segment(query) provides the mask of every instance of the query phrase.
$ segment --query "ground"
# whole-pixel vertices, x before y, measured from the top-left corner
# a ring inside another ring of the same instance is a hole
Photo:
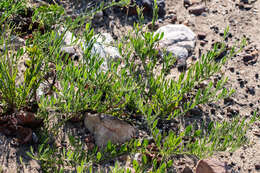
[[[189,13],[189,8],[184,7],[183,1],[179,0],[165,0],[166,4],[166,13],[165,17],[159,20],[158,25],[161,26],[172,23],[180,24],[184,24],[191,28],[197,34],[207,35],[204,40],[198,40],[193,54],[188,60],[188,64],[193,63],[196,59],[200,58],[200,54],[210,49],[213,43],[220,41],[223,35],[225,28],[229,27],[230,35],[228,39],[229,46],[238,45],[239,41],[245,36],[248,44],[244,50],[236,56],[230,59],[222,69],[222,73],[214,77],[217,78],[222,75],[228,76],[229,80],[227,86],[235,89],[236,91],[229,99],[222,101],[206,105],[202,107],[203,115],[218,120],[229,119],[239,114],[239,116],[248,118],[252,117],[254,111],[260,111],[260,81],[259,77],[260,69],[259,53],[260,47],[260,1],[256,0],[245,3],[241,0],[228,0],[224,1],[212,0],[208,2],[200,2],[198,3],[206,6],[206,11],[197,16]],[[223,152],[215,153],[213,157],[218,159],[226,163],[230,172],[260,172],[260,122],[258,121],[250,128],[247,134],[250,142],[237,150],[233,152]],[[15,172],[23,167],[19,163],[19,157],[22,155],[28,165],[24,172],[40,172],[39,164],[35,161],[26,156],[25,151],[28,151],[29,147],[17,147],[11,143],[11,140],[0,134],[0,141],[1,147],[5,145],[5,148],[0,148],[0,160],[2,167],[8,168],[8,172]],[[104,13],[101,21],[94,22],[96,32],[110,32],[116,40],[118,38],[132,26],[134,17],[130,15],[127,17],[124,13],[112,11],[113,13]],[[186,166],[193,168],[196,166],[196,161],[186,157],[183,157],[176,160],[176,170],[179,170]],[[76,14],[77,10],[81,9],[85,4],[62,1],[62,4],[66,7],[70,14]],[[196,6],[196,4],[190,7]]]

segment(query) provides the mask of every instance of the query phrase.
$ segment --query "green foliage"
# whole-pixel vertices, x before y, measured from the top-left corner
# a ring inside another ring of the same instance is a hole
[[[16,51],[8,49],[9,43],[10,38],[5,38],[5,36],[2,36],[0,46],[4,48],[3,52],[0,58],[0,93],[4,102],[8,108],[12,110],[19,109],[29,103],[35,96],[36,91],[41,81],[42,71],[41,69],[43,64],[43,58],[41,53],[36,45],[26,50],[22,48]],[[29,55],[30,59],[29,67],[25,71],[23,74],[18,72],[18,63],[20,63],[21,58],[25,55],[25,51]],[[19,77],[19,82],[18,80]]]
[[[2,26],[2,24],[6,21],[7,21],[8,18],[15,14],[18,14],[24,11],[25,9],[25,0],[3,0],[5,1],[0,1],[0,26]],[[1,30],[0,31],[2,31],[2,27],[0,27]]]
[[[207,157],[211,155],[216,151],[223,151],[228,150],[232,151],[246,142],[245,135],[252,122],[248,122],[246,123],[244,118],[241,122],[236,118],[230,121],[232,122],[224,121],[222,123],[214,122],[216,123],[211,122],[208,126],[204,126],[200,129],[196,130],[193,129],[192,124],[186,127],[185,131],[177,135],[171,131],[164,141],[163,146],[163,151],[166,155],[170,155],[170,153],[189,153],[197,156],[201,158]],[[188,141],[183,141],[185,138],[190,140]]]
[[[37,22],[41,25],[38,27],[49,28],[49,30],[52,26],[58,23],[64,19],[63,15],[64,15],[65,12],[63,8],[62,7],[55,4],[56,5],[43,5],[35,9],[34,13],[32,17],[32,23]]]

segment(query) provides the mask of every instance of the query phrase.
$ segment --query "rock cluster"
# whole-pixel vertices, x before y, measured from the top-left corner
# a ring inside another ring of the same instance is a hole
[[[160,42],[160,48],[166,48],[168,53],[172,53],[174,57],[176,57],[179,63],[179,67],[186,66],[186,60],[193,51],[195,46],[196,38],[196,34],[188,27],[184,25],[180,24],[171,24],[164,26],[160,27],[155,33],[164,33],[164,37]],[[103,63],[101,66],[101,71],[108,71],[110,63],[120,58],[119,52],[117,48],[113,46],[114,41],[110,33],[102,33],[94,36],[97,40],[92,49],[91,52],[93,55],[98,54],[98,57],[104,59]],[[84,42],[80,40],[77,40],[75,36],[69,31],[67,31],[63,39],[64,45],[61,50],[63,54],[67,54],[74,59],[78,59],[83,56],[83,53],[88,44],[84,44]],[[83,44],[83,50],[79,45]],[[70,45],[74,43],[79,46]]]

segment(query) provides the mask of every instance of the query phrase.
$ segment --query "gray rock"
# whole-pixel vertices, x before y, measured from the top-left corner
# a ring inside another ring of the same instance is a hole
[[[113,144],[120,144],[125,142],[129,140],[134,136],[135,132],[135,128],[133,127],[129,124],[112,116],[103,114],[94,114],[86,113],[85,116],[86,116],[84,122],[85,126],[88,130],[90,133],[94,135],[95,142],[99,147],[104,148],[107,144],[109,140]]]
[[[190,52],[192,51],[195,46],[195,42],[193,41],[184,41],[176,43],[176,46],[182,47],[186,49]]]
[[[186,48],[174,45],[172,46],[170,46],[166,49],[174,55],[172,56],[178,57],[180,59],[186,59],[188,56],[188,52]]]
[[[166,48],[167,51],[170,52],[179,59],[186,59],[193,50],[195,46],[196,36],[196,35],[191,29],[184,25],[176,24],[177,25],[171,24],[159,28],[156,32],[156,33],[160,33],[164,32],[164,36],[162,40],[160,42],[160,47],[165,48]]]

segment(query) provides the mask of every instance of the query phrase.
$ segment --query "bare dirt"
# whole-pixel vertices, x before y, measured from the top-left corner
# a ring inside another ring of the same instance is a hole
[[[184,24],[191,28],[196,34],[206,36],[202,40],[198,39],[194,53],[188,60],[188,64],[192,64],[194,60],[199,58],[201,54],[212,48],[212,44],[222,40],[225,28],[229,27],[230,34],[227,41],[230,46],[236,45],[244,36],[247,40],[248,44],[244,50],[236,56],[230,59],[223,68],[221,73],[229,78],[227,87],[237,90],[229,99],[215,103],[206,105],[202,108],[204,116],[220,120],[229,119],[237,115],[248,118],[252,117],[254,111],[260,112],[260,81],[259,77],[260,69],[259,55],[260,45],[260,0],[222,0],[212,0],[208,2],[201,2],[197,0],[196,3],[186,8],[182,0],[165,0],[166,4],[166,14],[164,18],[159,19],[158,26],[170,24]],[[260,123],[258,120],[248,131],[247,136],[250,142],[234,152],[222,152],[216,153],[213,157],[226,163],[229,172],[235,173],[242,172],[250,172],[255,173],[260,172]],[[26,156],[25,152],[30,150],[28,146],[18,147],[14,144],[12,144],[12,140],[0,134],[0,164],[5,172],[34,172],[41,172],[38,163]],[[118,10],[106,10],[103,15],[103,19],[98,19],[93,22],[96,32],[107,32],[112,34],[115,39],[119,39],[122,35],[131,29],[136,17],[130,14],[126,15],[125,13]],[[86,6],[87,2],[61,1],[67,10],[69,15],[76,15],[80,13],[80,10]],[[176,172],[180,172],[184,167],[195,168],[197,160],[184,156],[177,159],[175,163],[176,168]],[[194,15],[189,13],[189,9],[199,5],[206,6],[206,11],[199,15]],[[20,164],[20,155],[23,158],[25,165]],[[215,78],[221,77],[220,73]],[[146,18],[148,24],[150,19]]]

